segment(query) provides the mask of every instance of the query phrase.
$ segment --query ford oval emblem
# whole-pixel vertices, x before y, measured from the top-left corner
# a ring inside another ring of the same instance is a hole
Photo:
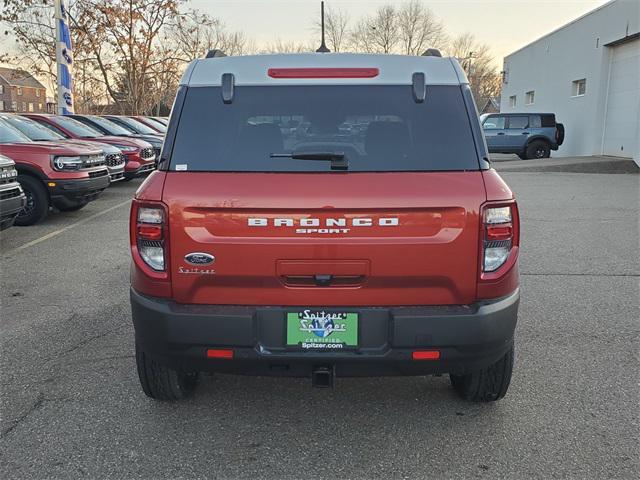
[[[206,253],[198,252],[193,252],[193,253],[186,254],[184,258],[187,263],[194,265],[205,265],[215,262],[215,256]]]

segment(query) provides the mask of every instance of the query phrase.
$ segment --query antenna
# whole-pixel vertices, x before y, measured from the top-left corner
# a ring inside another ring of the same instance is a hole
[[[324,1],[321,1],[321,43],[320,47],[316,50],[316,52],[321,53],[329,53],[330,51],[327,47],[325,43],[325,24],[324,5]]]

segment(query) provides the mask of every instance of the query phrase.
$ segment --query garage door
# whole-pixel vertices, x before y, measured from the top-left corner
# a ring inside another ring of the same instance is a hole
[[[603,154],[608,155],[627,157],[632,157],[637,149],[638,121],[638,112],[640,108],[640,38],[624,44],[612,47],[609,77],[609,86],[603,143]]]

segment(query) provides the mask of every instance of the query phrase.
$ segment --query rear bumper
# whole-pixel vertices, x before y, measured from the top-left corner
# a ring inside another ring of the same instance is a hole
[[[110,183],[110,176],[105,172],[105,175],[93,178],[83,179],[63,180],[51,179],[56,185],[50,188],[50,196],[52,204],[57,207],[70,207],[79,203],[91,201],[98,197],[103,190],[108,187]]]
[[[358,307],[343,309],[359,314],[359,348],[350,351],[313,352],[287,349],[285,345],[286,313],[302,310],[294,307],[261,307],[198,305],[183,305],[164,299],[144,296],[131,289],[132,313],[137,343],[150,357],[175,369],[284,376],[309,376],[316,367],[333,367],[338,376],[422,375],[432,373],[451,373],[460,374],[488,366],[503,356],[513,343],[519,300],[519,290],[499,300],[466,306],[382,307]],[[412,361],[413,350],[440,350],[440,360]],[[207,359],[207,348],[228,348],[234,351],[233,359]]]

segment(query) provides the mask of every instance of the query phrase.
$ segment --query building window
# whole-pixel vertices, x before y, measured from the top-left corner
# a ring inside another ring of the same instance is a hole
[[[25,112],[27,111],[27,104],[26,102],[22,102],[22,111]]]
[[[517,102],[516,95],[514,95],[509,97],[509,105],[511,108],[515,108],[517,104]]]
[[[30,112],[34,112],[34,104],[31,102],[29,102],[28,107],[28,111]]]
[[[17,103],[16,101],[12,101],[11,106],[11,110],[13,111],[17,111]]]
[[[0,111],[4,111],[5,110],[4,101],[0,100]]]
[[[38,97],[39,99],[40,95],[40,89],[36,89],[36,97]]]
[[[0,85],[0,94],[4,94],[4,85]]]
[[[527,91],[525,95],[525,103],[526,105],[530,105],[534,103],[534,101],[535,91]]]
[[[23,92],[22,87],[17,87],[17,95],[20,96],[24,93]]]
[[[586,79],[579,79],[581,80],[576,80],[572,82],[572,96],[576,97],[579,96],[584,96],[586,93]]]
[[[42,103],[38,103],[38,111],[41,112],[42,110]]]

